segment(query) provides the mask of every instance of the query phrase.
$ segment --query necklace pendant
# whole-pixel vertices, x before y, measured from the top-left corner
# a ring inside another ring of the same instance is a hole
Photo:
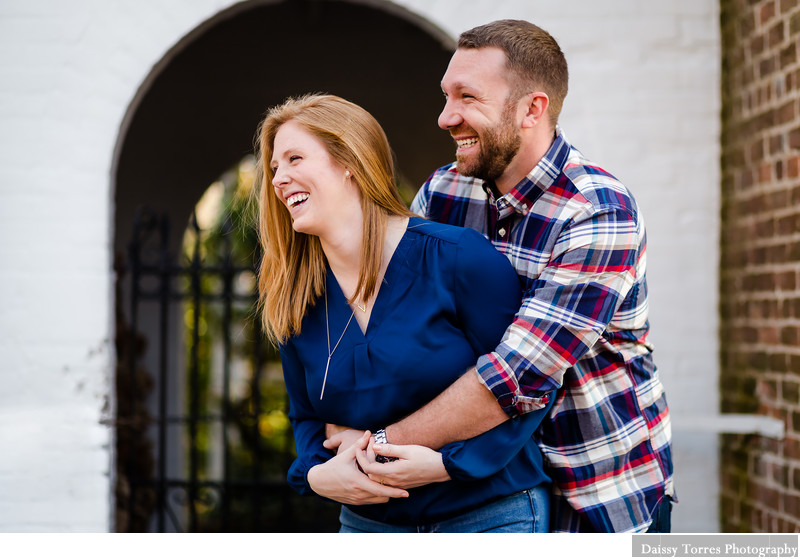
[[[321,391],[320,396],[320,400],[324,399],[323,398],[326,382],[329,367],[331,358],[331,355],[329,355],[326,363],[326,367],[323,379],[323,382]]]
[[[364,312],[366,312],[366,304],[360,304],[356,303],[356,307],[361,311]]]

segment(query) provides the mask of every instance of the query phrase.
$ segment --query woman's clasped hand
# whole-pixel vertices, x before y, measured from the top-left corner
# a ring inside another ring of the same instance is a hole
[[[309,485],[317,494],[345,504],[358,505],[385,503],[391,498],[407,498],[409,493],[405,490],[431,483],[446,481],[450,479],[443,464],[441,454],[426,447],[415,445],[371,445],[371,433],[349,430],[340,433],[325,443],[326,448],[338,450],[336,455],[325,463],[312,467],[308,474]],[[384,464],[374,460],[377,453],[398,459]]]
[[[391,498],[408,498],[408,492],[403,489],[386,485],[372,479],[362,471],[360,464],[369,462],[366,451],[370,443],[370,433],[367,431],[348,447],[344,448],[334,457],[329,460],[310,469],[307,477],[309,485],[317,494],[344,504],[357,505],[363,505],[385,503]]]

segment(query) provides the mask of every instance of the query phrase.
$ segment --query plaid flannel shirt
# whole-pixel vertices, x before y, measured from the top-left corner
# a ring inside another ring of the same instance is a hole
[[[474,228],[488,238],[514,264],[523,286],[523,304],[497,349],[479,359],[477,369],[482,382],[492,391],[500,405],[511,417],[543,407],[543,393],[558,389],[554,405],[537,436],[553,481],[552,530],[575,532],[645,532],[660,500],[673,494],[670,419],[664,390],[653,362],[650,345],[646,277],[646,238],[643,218],[630,192],[613,176],[586,160],[557,128],[555,140],[546,155],[518,185],[503,197],[489,183],[458,174],[455,163],[437,170],[419,191],[410,209],[431,220]]]

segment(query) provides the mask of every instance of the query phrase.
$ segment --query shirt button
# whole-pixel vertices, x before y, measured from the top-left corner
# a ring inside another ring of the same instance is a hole
[[[505,228],[501,228],[498,232],[501,237],[504,237],[506,233],[506,232]]]

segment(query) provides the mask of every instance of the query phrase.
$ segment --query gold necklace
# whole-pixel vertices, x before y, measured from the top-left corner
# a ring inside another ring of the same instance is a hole
[[[347,323],[333,349],[331,350],[329,327],[328,311],[327,288],[325,289],[325,300],[326,332],[327,338],[328,354],[321,392],[320,397],[321,401],[323,398],[327,376],[332,355],[333,355],[347,330],[347,329],[355,314],[354,308]]]

